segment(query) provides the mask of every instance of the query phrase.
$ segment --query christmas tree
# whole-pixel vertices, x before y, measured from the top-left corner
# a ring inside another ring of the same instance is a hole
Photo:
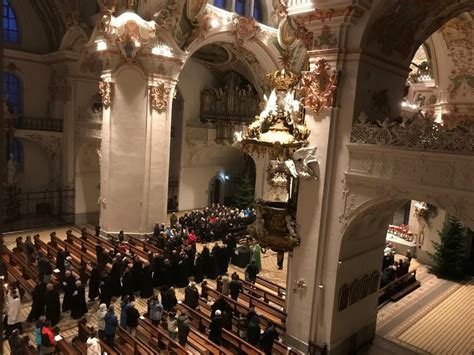
[[[440,242],[432,242],[435,249],[434,253],[430,255],[434,261],[434,265],[430,270],[439,277],[450,279],[462,279],[464,276],[465,252],[465,237],[464,228],[456,217],[450,215],[445,222],[442,229],[439,233],[440,238]]]
[[[254,186],[255,182],[251,177],[249,173],[245,173],[240,179],[238,184],[236,188],[235,197],[235,203],[238,208],[243,209],[249,207],[253,207],[254,201]]]

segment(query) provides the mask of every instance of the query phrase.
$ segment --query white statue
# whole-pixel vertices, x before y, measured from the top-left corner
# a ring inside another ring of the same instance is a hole
[[[10,185],[14,184],[15,180],[16,172],[16,164],[14,160],[13,159],[13,154],[10,154],[9,159],[7,163],[7,183]]]
[[[316,147],[304,147],[295,151],[292,156],[292,159],[285,161],[285,163],[290,173],[294,178],[301,177],[306,179],[314,176],[315,172],[308,164],[317,163],[317,159],[315,155]]]

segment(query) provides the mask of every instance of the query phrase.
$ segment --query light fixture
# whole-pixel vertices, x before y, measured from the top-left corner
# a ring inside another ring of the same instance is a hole
[[[227,175],[225,175],[225,180],[229,180],[231,178]]]
[[[99,51],[103,51],[107,50],[107,42],[105,40],[101,39],[95,41],[96,45],[96,50]]]
[[[325,287],[321,284],[317,286],[321,289],[322,289]]]

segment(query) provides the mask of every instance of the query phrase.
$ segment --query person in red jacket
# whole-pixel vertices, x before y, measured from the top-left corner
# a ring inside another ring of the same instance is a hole
[[[50,354],[55,352],[55,348],[56,344],[55,335],[53,330],[51,327],[51,322],[47,319],[41,331],[41,335],[42,339],[41,342],[42,354]]]

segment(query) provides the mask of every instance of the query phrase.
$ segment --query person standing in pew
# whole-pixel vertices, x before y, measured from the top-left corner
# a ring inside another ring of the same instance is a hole
[[[232,275],[232,280],[230,283],[229,287],[231,298],[235,301],[237,301],[238,297],[240,292],[243,292],[243,287],[242,283],[239,278],[238,274],[234,273]]]
[[[115,335],[116,333],[116,329],[118,325],[117,317],[115,315],[114,308],[113,306],[109,306],[108,311],[105,317],[105,327],[104,331],[105,337],[105,341],[109,346],[113,347],[114,345]]]
[[[259,269],[254,260],[252,260],[248,265],[245,271],[246,274],[250,283],[255,284],[257,275],[258,275],[259,271]]]
[[[224,311],[230,308],[227,302],[224,297],[225,296],[221,296],[212,304],[211,309],[211,319],[214,318],[215,314],[216,314],[217,310]]]
[[[88,298],[90,302],[94,301],[99,295],[100,294],[99,290],[100,282],[100,274],[96,264],[91,264],[92,268],[89,279],[89,283]]]
[[[199,303],[199,292],[196,286],[196,282],[191,282],[185,289],[184,294],[185,292],[184,304],[185,304],[190,307],[190,308],[195,309],[198,307]]]
[[[57,254],[56,255],[56,265],[55,263],[56,269],[60,270],[61,274],[65,272],[65,257],[66,259],[65,252],[62,250],[58,250]]]
[[[67,270],[65,274],[65,278],[62,284],[64,288],[64,294],[62,306],[62,312],[66,312],[71,309],[72,299],[73,294],[75,289],[76,279],[72,274],[71,271]]]
[[[157,326],[159,325],[162,317],[163,307],[161,303],[158,298],[159,297],[156,293],[148,302],[148,317],[156,327]]]
[[[170,312],[176,307],[177,303],[177,299],[175,293],[175,291],[173,287],[167,288],[165,285],[162,289],[161,297],[162,301],[163,307],[167,312]]]
[[[47,320],[49,320],[51,325],[54,326],[59,322],[61,309],[60,302],[59,292],[54,288],[53,284],[49,283],[47,285],[47,290],[45,296],[45,313]]]
[[[209,326],[209,339],[213,342],[218,345],[221,345],[222,329],[223,325],[222,314],[220,310],[216,310],[214,318],[211,321],[211,322]]]
[[[185,346],[187,342],[188,335],[190,330],[190,321],[188,316],[185,311],[178,313],[177,323],[178,329],[178,334],[179,344],[183,346]]]
[[[260,345],[262,349],[265,353],[266,355],[270,355],[272,354],[273,342],[278,339],[278,333],[276,329],[276,326],[272,323],[270,323],[263,333],[262,333],[260,341]]]
[[[47,257],[43,256],[42,256],[38,259],[37,268],[38,268],[39,280],[41,282],[48,283],[51,279],[52,268],[50,262],[50,261]]]
[[[123,299],[122,298],[121,306],[120,319],[119,323],[122,328],[127,329],[127,320],[128,310],[131,306],[131,300],[128,296]]]
[[[72,258],[71,256],[66,256],[64,263],[64,267],[67,273],[67,271],[70,271],[70,273],[73,269]]]
[[[141,287],[141,282],[142,264],[138,256],[136,256],[133,263],[132,272],[132,276],[133,292],[136,293],[140,291]]]
[[[98,333],[99,337],[101,340],[105,340],[105,336],[104,332],[105,328],[105,317],[107,313],[107,308],[106,304],[102,303],[99,307],[98,311],[96,312],[96,316],[98,329]]]
[[[178,335],[178,325],[176,315],[174,312],[169,312],[167,322],[167,326],[168,334],[171,339],[176,340]]]
[[[99,294],[99,299],[100,303],[104,303],[108,306],[110,306],[110,304],[112,297],[112,282],[110,278],[110,275],[106,272],[108,271],[104,271],[103,274],[102,280],[99,286],[100,296]]]
[[[135,302],[131,302],[130,305],[126,311],[126,326],[132,336],[136,336],[136,330],[138,326],[139,320],[140,315],[138,311],[135,307]]]
[[[88,311],[85,296],[85,291],[82,285],[81,281],[77,280],[75,283],[75,288],[72,295],[71,300],[71,317],[74,319],[79,319],[83,317]]]
[[[96,226],[95,229],[95,235],[97,238],[100,237],[101,228],[100,226]]]
[[[141,273],[141,278],[140,280],[141,284],[140,297],[148,299],[152,296],[154,291],[153,286],[153,271],[148,261],[146,261]]]
[[[132,264],[128,264],[122,277],[122,294],[121,296],[122,300],[127,297],[131,299],[135,298],[134,297],[132,275]]]
[[[196,283],[200,283],[202,282],[204,278],[204,274],[203,261],[201,253],[197,253],[196,256],[194,268],[194,280]]]
[[[29,267],[30,267],[34,259],[35,248],[31,240],[31,236],[27,235],[26,240],[24,245],[24,249],[26,265]]]
[[[56,344],[55,335],[53,329],[51,328],[52,324],[49,320],[46,320],[44,325],[42,329],[41,330],[41,354],[51,354],[55,352],[55,348]]]
[[[117,297],[121,296],[122,292],[121,277],[121,259],[120,261],[117,257],[113,259],[112,268],[110,272],[110,277],[112,285],[111,284],[112,289],[111,290],[112,296]]]
[[[230,292],[230,283],[231,281],[228,275],[228,273],[225,273],[222,277],[221,281],[222,283],[222,291],[221,291],[224,295],[228,296]]]
[[[247,340],[250,344],[257,347],[260,341],[261,330],[260,323],[260,319],[258,315],[254,314],[250,320],[247,326]]]
[[[84,228],[81,228],[81,239],[85,241],[87,241],[87,231],[86,227],[82,227]]]
[[[87,346],[87,355],[102,355],[102,352],[99,339],[97,337],[97,333],[94,329],[92,331],[86,342]]]
[[[41,315],[35,325],[34,333],[35,341],[37,348],[38,353],[40,353],[41,347],[41,331],[45,324],[46,320],[46,316],[42,315]]]
[[[39,282],[35,287],[31,293],[32,299],[32,307],[30,312],[27,318],[27,322],[31,323],[36,320],[42,315],[44,315],[45,307],[45,302],[46,284]]]

